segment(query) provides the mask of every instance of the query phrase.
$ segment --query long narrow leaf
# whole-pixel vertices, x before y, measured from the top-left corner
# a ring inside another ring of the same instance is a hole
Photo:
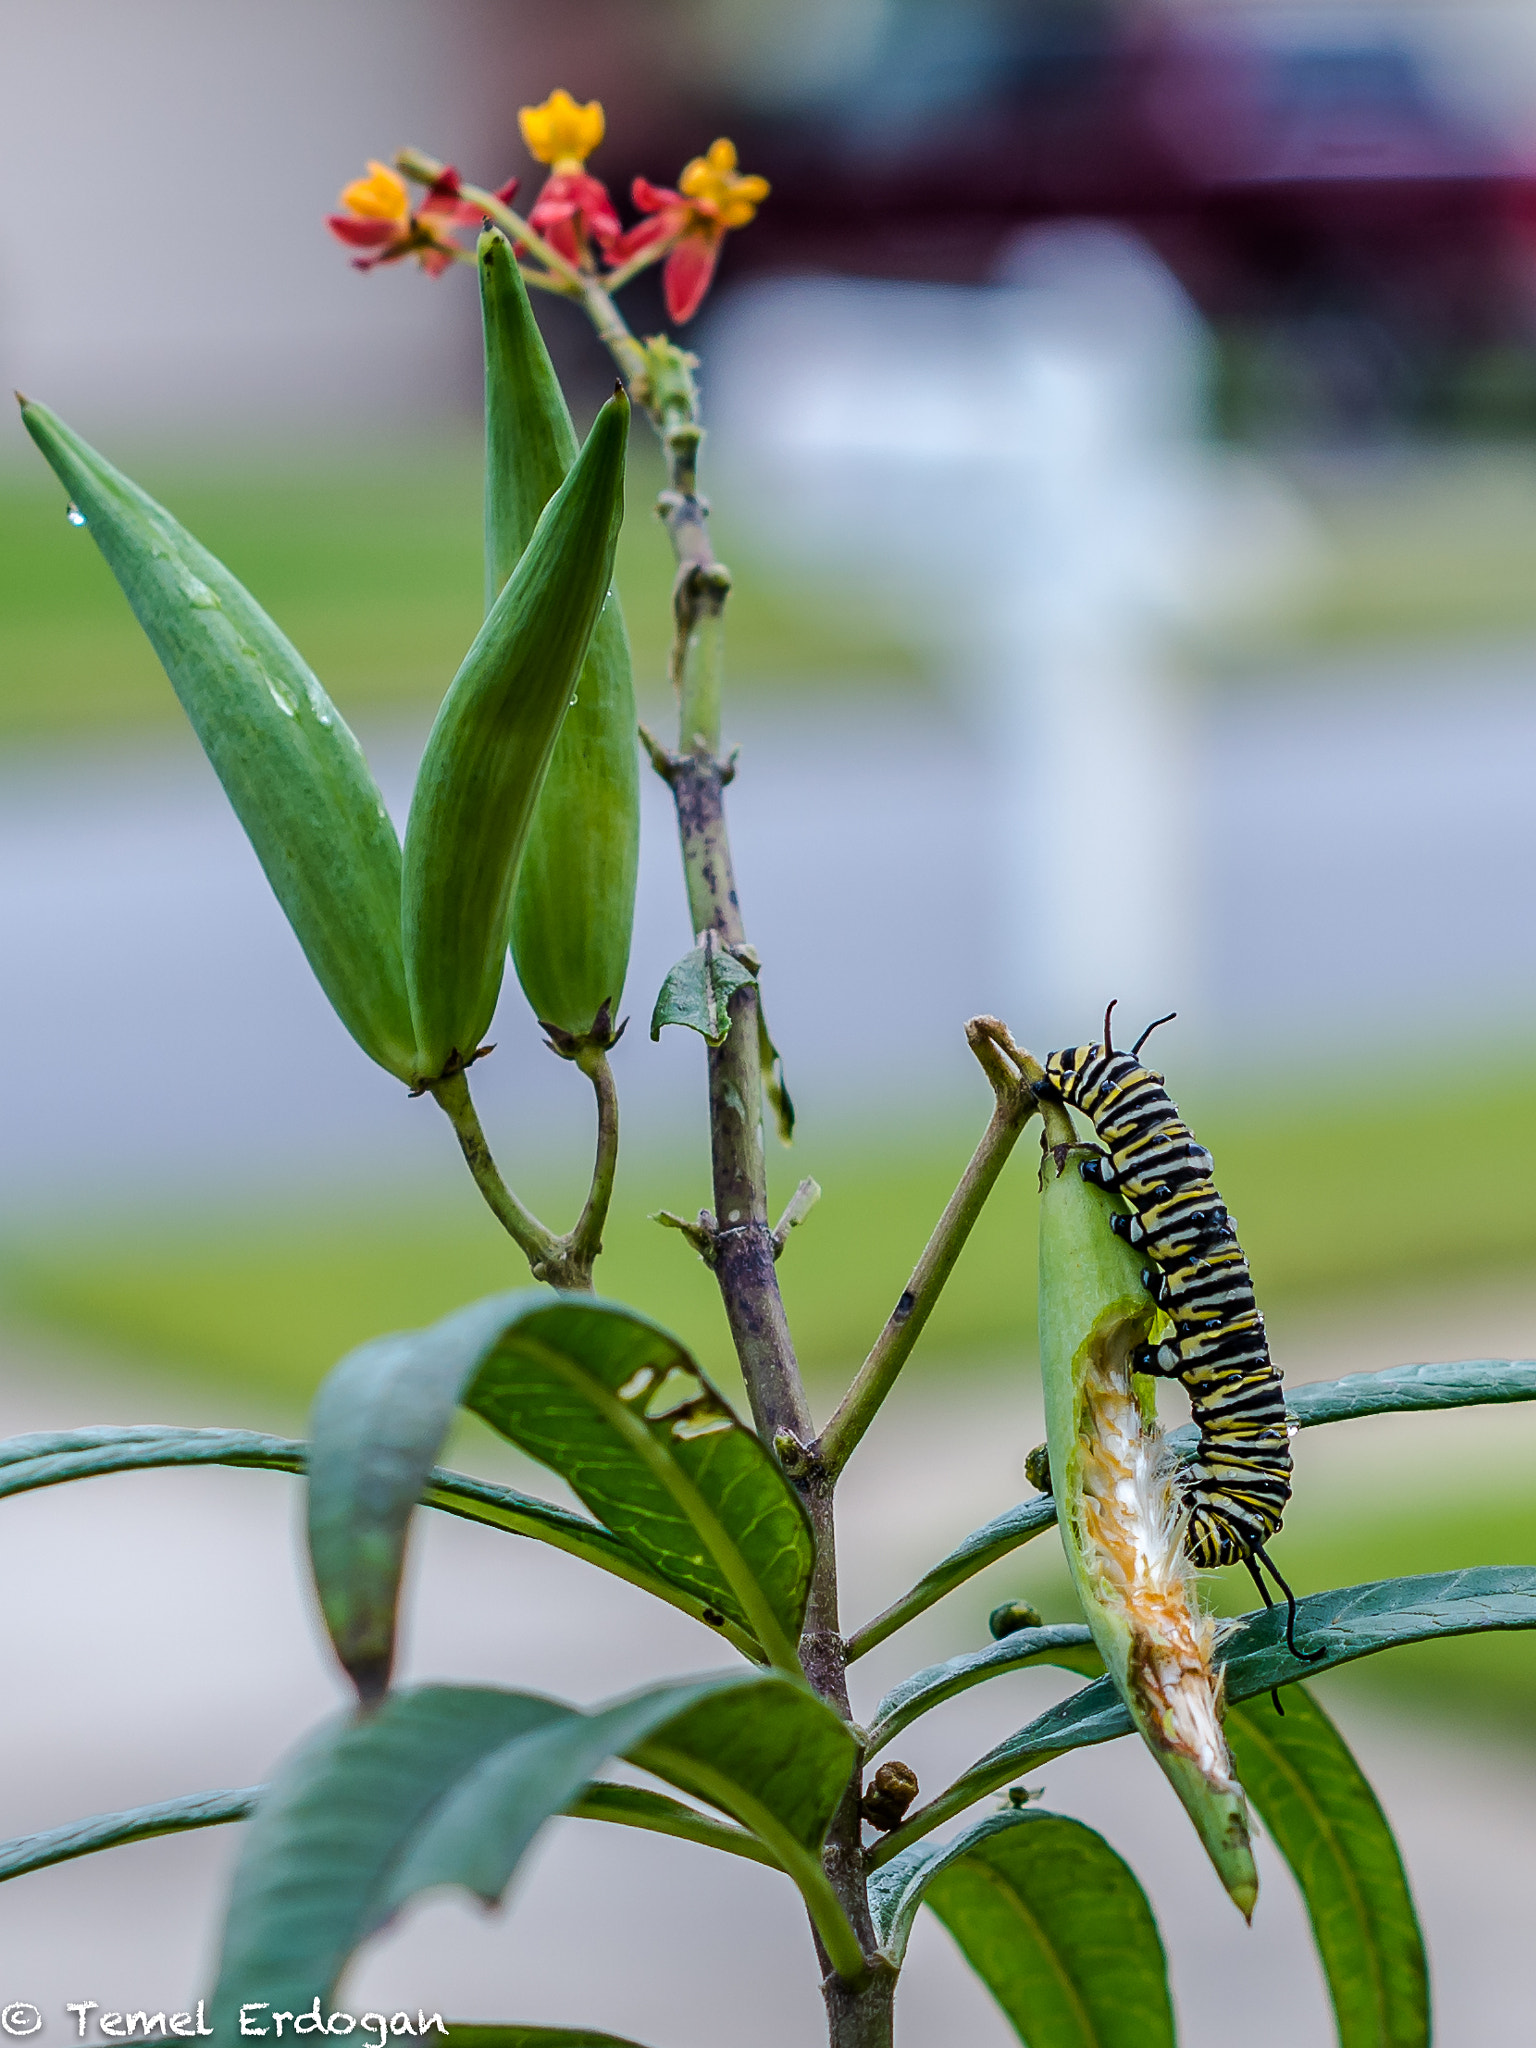
[[[966,1537],[894,1603],[853,1634],[848,1643],[848,1662],[856,1660],[980,1571],[1052,1527],[1056,1521],[1055,1501],[1047,1494],[1007,1510]]]
[[[925,1903],[934,1910],[1029,2048],[1173,2048],[1175,2036],[1164,1952],[1151,1909],[1133,1873],[1102,1837],[1076,1820],[1036,1811],[995,1815],[938,1849],[923,1843],[907,1850],[877,1874],[871,1885],[871,1904],[883,1951],[899,1965],[918,1906]]]
[[[66,1826],[0,1842],[0,1881],[104,1850],[166,1835],[244,1820],[253,1811],[263,1787],[255,1786],[236,1790],[207,1793],[91,1818]]]
[[[1267,1701],[1235,1705],[1227,1717],[1227,1735],[1249,1798],[1284,1856],[1302,1892],[1332,1997],[1341,2048],[1427,2048],[1430,2036],[1430,1990],[1424,1944],[1398,1847],[1375,1794],[1335,1727],[1303,1686],[1289,1688],[1282,1718]]]
[[[867,1732],[865,1756],[873,1756],[914,1720],[966,1689],[996,1675],[1043,1663],[1094,1677],[1103,1672],[1103,1662],[1086,1627],[1079,1624],[1057,1624],[1018,1630],[976,1652],[966,1653],[924,1669],[903,1680],[880,1700]]]
[[[95,1816],[62,1827],[0,1842],[0,1881],[93,1853],[165,1835],[238,1822],[249,1817],[267,1788],[253,1787],[199,1794],[116,1813]],[[717,1819],[667,1795],[642,1788],[599,1781],[586,1786],[566,1810],[567,1815],[662,1834],[729,1853],[775,1869],[783,1868],[770,1850],[743,1828]]]
[[[1389,1412],[1408,1412],[1536,1399],[1536,1360],[1476,1360],[1455,1363],[1407,1365],[1300,1386],[1288,1391],[1288,1413],[1302,1429]],[[1009,1509],[969,1535],[895,1602],[856,1632],[849,1641],[848,1661],[854,1661],[983,1569],[1055,1525],[1055,1502],[1048,1494]],[[1199,1438],[1194,1426],[1188,1425],[1169,1433],[1167,1443],[1179,1456],[1192,1456]]]
[[[1408,1643],[1474,1633],[1536,1627],[1536,1567],[1500,1566],[1377,1582],[1310,1595],[1298,1603],[1296,1630],[1299,1649],[1316,1653],[1316,1661],[1300,1663],[1287,1647],[1284,1610],[1265,1610],[1246,1616],[1224,1636],[1217,1650],[1227,1701],[1240,1701],[1372,1654]],[[1132,1731],[1130,1717],[1107,1679],[1098,1679],[1042,1715],[982,1757],[950,1787],[875,1846],[872,1861],[880,1864],[993,1790],[1068,1751],[1115,1739]]]
[[[207,1465],[301,1473],[307,1468],[307,1443],[241,1430],[101,1426],[68,1432],[29,1435],[0,1442],[0,1499],[57,1484],[123,1471]],[[746,1656],[761,1655],[755,1640],[698,1595],[666,1579],[626,1543],[594,1521],[514,1489],[433,1466],[420,1493],[421,1504],[484,1526],[546,1543],[631,1583],[710,1627]]]
[[[403,1080],[413,1077],[414,1043],[402,955],[400,850],[396,832],[355,738],[298,652],[233,576],[163,509],[42,406],[23,402],[23,423],[75,503],[153,646],[320,984],[344,1025],[371,1058]]]
[[[310,1474],[310,1546],[323,1613],[342,1662],[365,1693],[382,1690],[392,1659],[396,1607],[408,1521],[457,1404],[467,1405],[511,1441],[562,1475],[593,1514],[648,1567],[750,1638],[770,1660],[798,1670],[793,1648],[809,1585],[814,1546],[805,1512],[770,1455],[706,1384],[688,1352],[657,1324],[613,1304],[530,1289],[476,1303],[424,1331],[380,1339],[351,1354],[326,1380],[314,1407]]]
[[[835,1961],[850,1971],[858,1967],[859,1950],[827,1884],[817,1852],[853,1765],[853,1733],[802,1684],[772,1674],[745,1672],[669,1685],[585,1714],[531,1695],[438,1687],[389,1695],[376,1711],[327,1725],[280,1772],[248,1830],[227,1916],[214,2016],[233,2033],[232,2016],[246,1999],[299,2008],[330,1994],[354,1949],[418,1891],[442,1884],[465,1885],[485,1898],[499,1897],[541,1825],[580,1799],[597,1764],[620,1753],[650,1770],[667,1769],[689,1791],[708,1778],[711,1799],[739,1811],[801,1885]]]
[[[776,1857],[756,1837],[737,1825],[719,1820],[665,1794],[638,1787],[595,1780],[565,1809],[568,1817],[594,1820],[666,1835],[716,1849],[777,1869],[783,1868]]]

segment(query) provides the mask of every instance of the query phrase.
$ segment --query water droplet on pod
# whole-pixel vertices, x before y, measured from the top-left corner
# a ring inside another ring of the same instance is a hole
[[[71,526],[79,528],[87,525],[86,515],[71,501],[66,508],[66,519]]]

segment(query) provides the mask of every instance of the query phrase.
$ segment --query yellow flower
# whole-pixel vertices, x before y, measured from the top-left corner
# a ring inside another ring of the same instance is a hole
[[[722,137],[713,142],[706,155],[689,161],[679,180],[680,190],[726,228],[739,228],[751,222],[758,206],[769,196],[770,186],[762,176],[737,173],[738,153],[732,141]]]
[[[551,165],[558,173],[578,169],[604,139],[605,117],[601,103],[595,100],[581,106],[561,87],[542,104],[519,109],[519,124],[527,147],[536,160]]]
[[[404,222],[409,219],[411,209],[407,186],[394,170],[380,162],[369,160],[369,177],[356,180],[346,186],[340,196],[340,204],[356,215],[369,219]]]

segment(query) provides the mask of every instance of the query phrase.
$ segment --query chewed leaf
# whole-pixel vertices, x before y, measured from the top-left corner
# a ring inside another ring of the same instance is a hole
[[[685,1347],[654,1323],[613,1303],[531,1289],[475,1303],[425,1330],[379,1339],[350,1355],[327,1379],[315,1404],[310,1457],[310,1545],[320,1602],[339,1657],[366,1695],[382,1690],[392,1661],[396,1605],[409,1521],[457,1405],[466,1405],[512,1442],[557,1472],[647,1575],[667,1582],[752,1653],[797,1669],[794,1649],[815,1551],[806,1513],[770,1454],[710,1387]]]
[[[669,970],[656,1000],[649,1032],[654,1042],[667,1025],[682,1025],[699,1033],[711,1046],[723,1043],[730,1030],[729,1002],[735,991],[755,980],[755,974],[718,944],[714,932],[706,932],[702,941]]]

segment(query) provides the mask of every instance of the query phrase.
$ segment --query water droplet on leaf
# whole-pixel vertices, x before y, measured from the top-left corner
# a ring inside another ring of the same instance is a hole
[[[87,522],[86,515],[72,502],[67,505],[66,518],[70,525],[77,528],[86,526]]]

